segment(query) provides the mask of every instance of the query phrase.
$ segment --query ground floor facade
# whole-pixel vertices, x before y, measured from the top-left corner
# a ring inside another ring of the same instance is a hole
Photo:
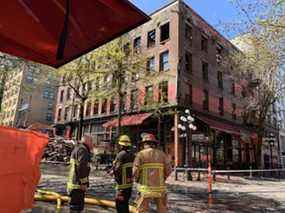
[[[171,110],[171,113],[156,114],[151,112],[123,115],[121,121],[122,126],[121,130],[121,134],[127,134],[132,138],[135,151],[139,150],[140,133],[146,132],[155,134],[160,141],[161,148],[164,150],[172,161],[173,166],[180,167],[188,166],[199,168],[206,168],[210,160],[214,169],[248,169],[257,167],[257,135],[253,130],[237,124],[231,123],[222,119],[195,111],[192,112],[195,119],[194,123],[197,127],[196,131],[191,132],[191,137],[183,137],[178,127],[180,114],[177,110]],[[89,119],[84,121],[83,132],[92,135],[95,148],[95,153],[112,153],[116,145],[116,134],[118,122],[114,116]],[[264,168],[277,168],[279,165],[279,156],[276,147],[272,147],[268,153],[268,148],[265,144],[262,159]],[[57,127],[66,138],[70,139],[75,138],[78,130],[78,121],[74,121]]]

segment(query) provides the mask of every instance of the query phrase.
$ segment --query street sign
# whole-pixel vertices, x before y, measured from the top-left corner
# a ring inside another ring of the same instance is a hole
[[[203,134],[192,134],[192,139],[193,141],[202,142],[208,141],[208,137],[207,137]]]

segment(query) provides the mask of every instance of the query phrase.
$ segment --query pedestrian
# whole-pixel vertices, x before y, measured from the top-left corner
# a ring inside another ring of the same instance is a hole
[[[135,157],[131,150],[132,148],[132,143],[128,135],[121,135],[118,141],[119,149],[120,150],[115,159],[113,163],[113,173],[115,177],[115,180],[117,184],[116,189],[116,195],[115,199],[117,212],[120,213],[129,213],[129,200],[131,196],[132,190],[132,170],[134,158]]]
[[[69,176],[67,186],[67,190],[69,194],[70,198],[70,212],[74,212],[78,213],[84,210],[84,202],[85,194],[89,185],[90,164],[93,148],[92,137],[88,135],[84,135],[81,141],[76,145],[71,154]]]
[[[157,213],[167,213],[167,201],[166,186],[165,182],[167,178],[171,172],[171,165],[170,161],[165,153],[158,148],[159,143],[153,134],[143,133],[142,136],[142,141],[140,142],[142,146],[142,150],[136,155],[134,162],[133,171],[133,175],[134,181],[138,183],[138,191],[139,195],[137,199],[137,213],[149,213],[149,205],[152,200],[154,200],[157,206]]]

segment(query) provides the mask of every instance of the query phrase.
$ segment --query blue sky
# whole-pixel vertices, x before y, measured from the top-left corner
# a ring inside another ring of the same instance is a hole
[[[227,22],[229,22],[237,19],[236,10],[232,4],[231,5],[230,0],[183,0],[190,6],[209,23],[213,26],[217,28],[219,28],[220,24],[219,26],[220,21]],[[131,0],[133,3],[141,9],[148,14],[163,6],[172,1],[173,0]]]

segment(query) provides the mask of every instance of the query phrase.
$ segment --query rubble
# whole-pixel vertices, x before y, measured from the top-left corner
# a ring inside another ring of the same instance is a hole
[[[67,163],[69,162],[71,153],[74,147],[75,142],[70,140],[66,140],[58,137],[59,138],[50,138],[47,146],[45,149],[44,154],[42,160],[42,162],[46,162],[63,163]]]

